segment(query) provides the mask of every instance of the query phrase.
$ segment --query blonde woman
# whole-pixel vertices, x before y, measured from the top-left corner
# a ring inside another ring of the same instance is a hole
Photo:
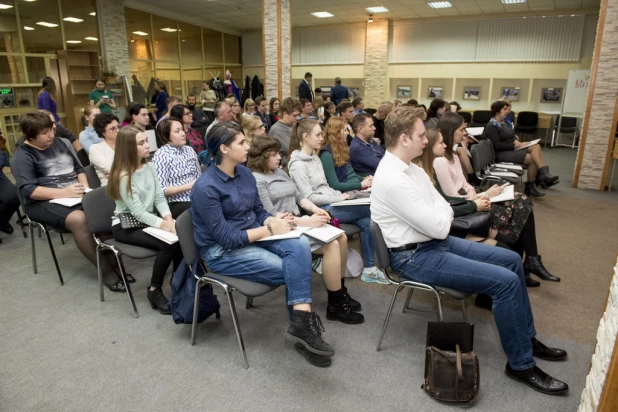
[[[266,134],[265,130],[265,126],[261,119],[257,116],[253,115],[249,115],[243,118],[242,125],[243,131],[248,144],[251,145],[252,140],[256,136],[261,136]]]
[[[229,97],[225,99],[226,103],[230,106],[233,116],[232,121],[233,121],[240,125],[242,124],[242,120],[243,118],[242,113],[243,111],[241,106],[239,102],[233,97]]]
[[[243,111],[244,111],[242,114],[243,118],[250,116],[254,114],[256,110],[256,103],[251,99],[247,99],[244,104]]]

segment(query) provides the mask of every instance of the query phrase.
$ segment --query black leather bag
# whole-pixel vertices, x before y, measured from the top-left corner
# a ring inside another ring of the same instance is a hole
[[[463,238],[467,234],[479,236],[485,238],[489,236],[491,225],[491,218],[489,212],[476,212],[474,213],[454,218],[451,225],[451,231],[457,234],[463,234]]]
[[[119,213],[118,216],[120,223],[122,229],[134,229],[145,228],[149,226],[139,221],[130,213]]]

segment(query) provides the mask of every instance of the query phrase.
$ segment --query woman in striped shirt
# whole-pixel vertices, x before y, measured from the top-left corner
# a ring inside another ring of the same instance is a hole
[[[190,199],[191,190],[201,171],[196,152],[186,144],[186,136],[181,122],[172,118],[161,120],[157,127],[157,132],[164,145],[156,151],[153,159],[163,192],[168,201],[172,217],[175,219],[191,206]]]

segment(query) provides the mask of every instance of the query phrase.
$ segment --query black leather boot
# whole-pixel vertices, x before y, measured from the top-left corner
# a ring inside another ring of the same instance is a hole
[[[540,197],[545,196],[545,194],[537,190],[534,182],[525,182],[524,191],[525,194],[532,197]]]
[[[526,286],[529,287],[536,287],[540,286],[540,282],[539,282],[535,280],[530,277],[530,273],[526,272],[525,274],[525,278]]]
[[[324,355],[319,355],[308,350],[300,343],[296,343],[294,346],[297,352],[298,352],[311,364],[318,367],[329,367],[332,363],[332,357]]]
[[[536,256],[526,256],[524,263],[524,271],[527,273],[531,273],[537,276],[541,279],[547,281],[560,282],[560,278],[552,275],[544,266],[541,259],[541,255]]]
[[[552,377],[536,366],[532,368],[523,371],[513,370],[507,362],[505,370],[506,375],[513,379],[520,381],[527,385],[533,389],[544,394],[553,395],[565,394],[569,389],[567,384]]]
[[[557,176],[553,176],[549,173],[549,169],[548,165],[538,169],[540,179],[545,188],[552,186],[558,183],[559,183],[559,177]]]
[[[325,330],[318,315],[314,312],[310,312],[294,310],[292,316],[293,318],[286,333],[286,339],[294,343],[301,343],[308,351],[321,355],[334,356],[334,349],[321,338],[321,333]]]
[[[157,310],[160,314],[167,315],[171,314],[168,304],[168,300],[163,293],[161,288],[157,288],[151,291],[149,286],[147,296],[153,310]]]
[[[344,295],[344,299],[346,299],[351,310],[355,312],[361,311],[361,304],[357,301],[350,297],[350,296],[347,291],[347,289],[343,284],[342,286],[342,290]]]
[[[362,314],[352,311],[348,301],[344,295],[343,289],[336,291],[328,291],[328,303],[326,315],[328,320],[337,320],[347,324],[360,324],[364,322],[364,317]]]

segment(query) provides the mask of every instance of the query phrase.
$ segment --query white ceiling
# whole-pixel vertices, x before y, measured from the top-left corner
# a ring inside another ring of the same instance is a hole
[[[416,19],[472,15],[489,15],[532,12],[546,12],[554,13],[561,10],[598,9],[601,0],[529,0],[525,3],[517,4],[502,4],[501,0],[450,0],[454,7],[446,9],[431,9],[425,0],[312,0],[306,1],[292,0],[292,27],[365,22],[369,15],[365,7],[385,6],[390,12],[375,14],[373,18],[384,18],[396,20],[405,19]],[[198,24],[218,30],[239,33],[261,29],[261,0],[175,0],[171,9],[169,0],[127,0],[124,4],[128,7],[133,7],[185,21]],[[336,17],[321,19],[314,17],[311,12],[328,11]]]

